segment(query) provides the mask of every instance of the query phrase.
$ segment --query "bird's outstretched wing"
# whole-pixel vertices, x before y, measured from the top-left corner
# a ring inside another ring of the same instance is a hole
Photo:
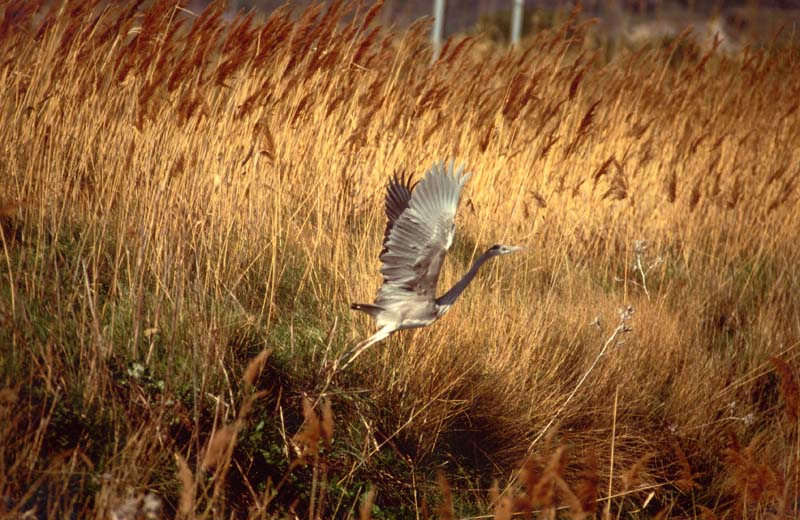
[[[397,172],[388,185],[385,203],[385,211],[387,219],[384,235],[382,255],[387,251],[386,247],[390,233],[400,215],[408,208],[412,193],[416,184],[411,182],[411,176],[401,172],[398,176]]]
[[[444,163],[435,164],[413,190],[405,208],[396,216],[394,222],[389,214],[389,199],[396,184],[391,184],[387,198],[388,231],[380,258],[382,262],[381,272],[385,282],[378,292],[376,304],[381,305],[393,301],[417,298],[428,300],[435,298],[435,292],[444,256],[452,243],[455,233],[454,221],[462,187],[470,174],[463,174],[463,166],[456,171],[452,162],[446,168]]]

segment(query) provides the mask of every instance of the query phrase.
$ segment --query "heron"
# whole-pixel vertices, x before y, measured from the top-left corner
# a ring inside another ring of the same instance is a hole
[[[368,348],[399,330],[424,327],[430,325],[447,313],[474,278],[481,266],[489,259],[521,250],[521,246],[493,245],[477,258],[464,276],[443,295],[436,297],[437,285],[444,258],[455,237],[455,218],[462,188],[471,174],[465,173],[463,164],[456,170],[452,160],[446,168],[444,162],[434,163],[419,182],[412,184],[410,175],[396,175],[389,181],[385,201],[386,224],[382,250],[379,256],[383,281],[374,303],[351,303],[351,309],[369,314],[375,321],[378,331],[343,355],[338,364],[344,368]]]

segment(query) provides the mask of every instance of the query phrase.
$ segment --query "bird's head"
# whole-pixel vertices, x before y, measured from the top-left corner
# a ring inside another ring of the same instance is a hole
[[[498,256],[507,254],[522,250],[525,248],[521,246],[498,245],[500,244],[490,247],[489,252],[494,256]]]

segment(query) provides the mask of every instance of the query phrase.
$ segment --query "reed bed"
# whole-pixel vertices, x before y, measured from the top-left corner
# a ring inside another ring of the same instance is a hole
[[[617,54],[610,61],[592,44],[592,23],[577,12],[510,51],[476,36],[455,36],[431,65],[427,19],[402,29],[377,26],[380,6],[332,0],[303,10],[229,16],[219,1],[198,14],[167,0],[128,3],[82,2],[0,5],[0,223],[2,246],[0,297],[0,512],[45,517],[180,518],[385,517],[531,514],[587,516],[791,517],[800,514],[798,359],[800,340],[800,211],[798,207],[800,66],[797,42],[752,45],[732,56],[696,45],[689,35]],[[456,243],[444,267],[442,286],[452,283],[484,248],[496,243],[527,244],[528,252],[499,260],[484,271],[447,318],[426,329],[395,334],[326,387],[325,368],[331,359],[371,332],[372,323],[348,311],[350,301],[369,301],[377,288],[384,185],[395,171],[422,172],[435,161],[451,157],[474,171],[462,199]]]

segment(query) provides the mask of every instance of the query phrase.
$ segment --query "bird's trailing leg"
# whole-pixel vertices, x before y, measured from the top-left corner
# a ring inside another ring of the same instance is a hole
[[[387,324],[373,335],[360,343],[340,357],[336,364],[336,371],[344,369],[369,347],[383,340],[393,333],[397,329]]]

